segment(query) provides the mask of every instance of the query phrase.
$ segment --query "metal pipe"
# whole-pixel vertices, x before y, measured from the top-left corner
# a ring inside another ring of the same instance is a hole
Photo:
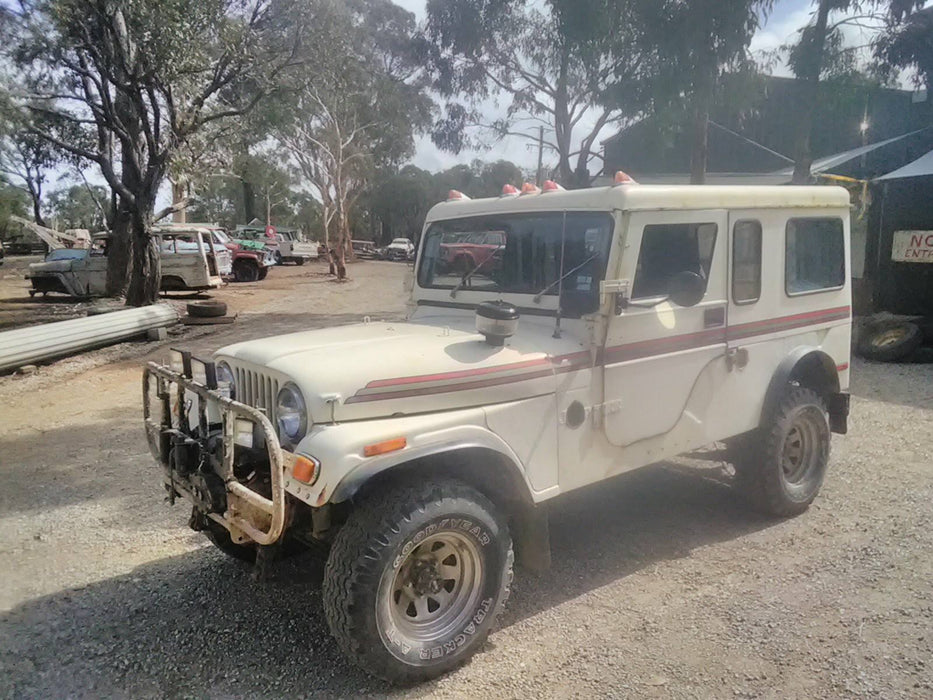
[[[151,329],[173,325],[178,322],[178,313],[170,304],[159,304],[150,306],[125,310],[0,332],[0,372],[125,340],[145,333]]]

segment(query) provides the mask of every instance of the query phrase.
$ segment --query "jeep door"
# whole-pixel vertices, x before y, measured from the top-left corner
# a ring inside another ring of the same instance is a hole
[[[715,393],[715,373],[704,371],[725,356],[727,296],[726,291],[727,212],[723,210],[634,212],[629,214],[625,247],[621,261],[620,278],[630,282],[628,300],[621,312],[610,317],[603,354],[605,393],[602,409],[607,437],[612,444],[625,446],[672,431],[682,419],[703,424],[703,397]],[[668,298],[672,277],[685,271],[696,273],[705,281],[705,292],[699,303],[690,307],[679,306]],[[700,403],[687,409],[689,399],[700,394]]]
[[[103,296],[106,292],[107,256],[108,239],[100,238],[95,238],[87,255],[80,259],[72,261],[72,270],[75,286],[81,290],[81,296]]]

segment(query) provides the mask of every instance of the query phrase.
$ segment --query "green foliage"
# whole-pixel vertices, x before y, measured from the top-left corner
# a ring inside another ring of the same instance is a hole
[[[428,0],[424,53],[432,71],[434,88],[447,100],[444,111],[435,122],[432,138],[439,147],[455,152],[469,146],[484,146],[508,134],[535,139],[539,123],[548,128],[547,147],[557,155],[559,176],[566,186],[587,186],[590,180],[589,169],[596,150],[598,136],[604,128],[640,116],[651,102],[651,91],[663,61],[659,38],[652,30],[657,12],[657,0],[550,0],[538,3],[502,0]],[[503,97],[506,104],[506,116],[493,122],[483,116],[491,101]]]
[[[54,222],[54,227],[60,230],[69,229],[86,229],[92,232],[108,229],[107,214],[110,204],[110,194],[108,189],[100,186],[92,185],[76,185],[71,187],[53,192],[48,199],[48,203]]]
[[[926,87],[928,92],[933,91],[933,6],[910,14],[910,10],[919,3],[902,0],[899,6],[892,2],[892,10],[888,24],[876,46],[875,53],[883,73],[888,74],[898,69],[913,69],[915,73],[915,83]]]
[[[9,219],[10,215],[25,216],[29,205],[28,195],[20,188],[11,185],[0,179],[0,239],[7,240],[13,227],[19,231],[20,224],[12,224]]]
[[[398,237],[407,237],[414,241],[418,240],[427,212],[436,204],[446,199],[449,191],[455,189],[473,198],[500,196],[504,184],[511,184],[519,188],[524,180],[522,171],[513,163],[503,160],[485,163],[475,159],[471,164],[460,164],[434,175],[412,165],[405,166],[396,174],[382,178],[379,185],[362,204],[362,208],[369,211],[370,216],[355,227],[354,237],[370,238],[368,226],[372,228],[372,238],[383,245]]]

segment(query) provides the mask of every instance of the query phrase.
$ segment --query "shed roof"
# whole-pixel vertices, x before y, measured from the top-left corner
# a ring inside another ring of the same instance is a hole
[[[916,177],[933,176],[933,149],[919,158],[898,169],[877,178],[876,181],[881,181],[901,179]]]

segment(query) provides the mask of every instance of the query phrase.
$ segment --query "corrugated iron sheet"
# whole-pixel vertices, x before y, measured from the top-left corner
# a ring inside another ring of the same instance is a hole
[[[178,321],[178,315],[174,308],[166,303],[141,308],[129,309],[82,318],[0,332],[0,372],[89,349],[103,346],[143,334],[150,329],[172,325]]]

